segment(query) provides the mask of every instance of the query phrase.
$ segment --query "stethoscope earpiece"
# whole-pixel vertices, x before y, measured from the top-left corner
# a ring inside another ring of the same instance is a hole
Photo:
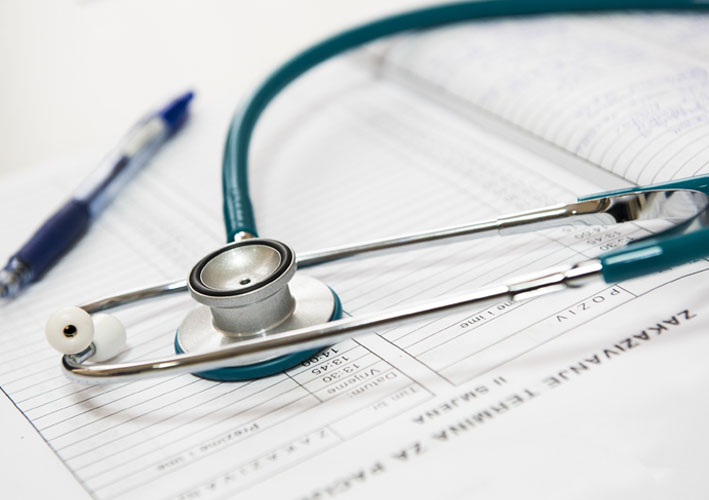
[[[97,362],[108,360],[120,354],[126,348],[126,331],[120,320],[114,316],[102,313],[91,315],[82,308],[72,306],[61,309],[52,314],[45,325],[45,335],[48,341],[53,348],[63,354],[73,355],[91,351],[91,360]]]

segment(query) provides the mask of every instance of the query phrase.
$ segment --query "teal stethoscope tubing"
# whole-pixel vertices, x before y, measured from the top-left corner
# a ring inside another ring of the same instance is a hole
[[[686,0],[620,0],[582,0],[573,2],[557,0],[536,1],[530,0],[488,0],[445,4],[412,11],[380,19],[348,30],[333,36],[299,53],[276,70],[261,83],[234,115],[228,134],[223,159],[223,188],[224,204],[223,208],[228,242],[233,241],[237,234],[244,232],[257,236],[256,224],[248,186],[249,147],[253,132],[260,115],[270,102],[284,87],[315,66],[339,54],[381,38],[406,31],[421,29],[478,19],[506,16],[633,9],[650,10],[709,10],[709,4]],[[701,251],[709,245],[709,234],[701,234],[671,244],[672,252],[680,252],[686,262],[686,242]],[[626,262],[613,252],[615,258],[607,259],[608,265],[617,271]],[[633,256],[634,267],[641,271],[644,266]],[[645,255],[652,256],[653,250],[645,251]],[[709,233],[705,230],[699,233]]]

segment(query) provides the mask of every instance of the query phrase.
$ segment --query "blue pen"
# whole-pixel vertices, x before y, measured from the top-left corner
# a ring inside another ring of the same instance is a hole
[[[83,236],[92,220],[101,212],[125,183],[151,158],[160,147],[184,122],[187,116],[188,105],[194,95],[191,91],[174,100],[160,110],[150,114],[139,122],[128,132],[119,145],[89,176],[76,190],[70,199],[39,228],[25,245],[12,257],[0,274],[0,298],[15,297],[24,286],[39,279],[51,266]]]

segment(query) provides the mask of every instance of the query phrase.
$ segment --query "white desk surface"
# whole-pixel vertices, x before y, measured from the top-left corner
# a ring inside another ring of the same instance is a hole
[[[10,173],[90,151],[107,151],[139,116],[173,95],[192,87],[198,95],[195,107],[233,95],[234,107],[242,95],[273,67],[298,50],[327,35],[365,20],[420,4],[422,0],[363,0],[344,2],[317,0],[202,1],[194,0],[6,0],[0,3],[0,138],[0,179]]]

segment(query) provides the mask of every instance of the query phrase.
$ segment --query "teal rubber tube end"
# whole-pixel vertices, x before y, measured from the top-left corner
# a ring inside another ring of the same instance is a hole
[[[602,264],[602,276],[607,283],[615,283],[668,269],[679,265],[709,256],[709,225],[707,221],[709,215],[706,210],[687,222],[654,237],[645,239],[606,253],[598,257]],[[596,194],[580,198],[579,201],[659,190],[690,190],[697,191],[709,196],[709,175],[701,175],[690,178],[675,180],[647,186],[625,188]]]
[[[659,238],[653,238],[634,243],[626,247],[606,253],[599,257],[602,264],[602,274],[605,281],[609,283],[615,283],[642,276],[647,274],[661,271],[706,257],[709,253],[709,227],[700,230]]]

